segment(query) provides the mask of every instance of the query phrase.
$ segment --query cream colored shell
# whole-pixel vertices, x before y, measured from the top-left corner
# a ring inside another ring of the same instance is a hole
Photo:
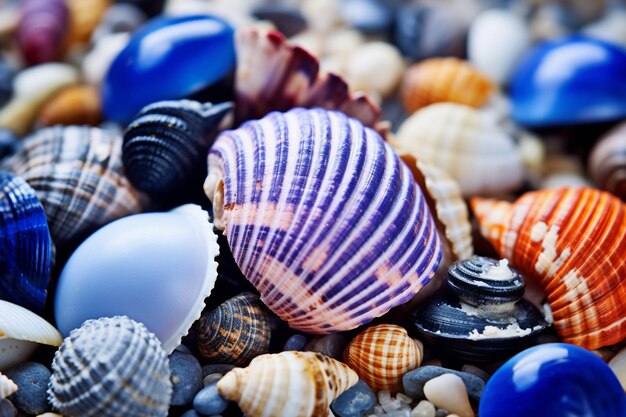
[[[1,373],[0,374],[0,400],[8,397],[17,391],[18,387],[11,379]]]

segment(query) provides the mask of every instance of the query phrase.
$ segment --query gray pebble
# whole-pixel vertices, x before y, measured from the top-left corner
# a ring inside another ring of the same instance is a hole
[[[478,402],[485,388],[485,383],[482,379],[475,375],[468,373],[435,366],[424,366],[415,369],[404,374],[402,381],[405,394],[416,400],[420,400],[425,398],[423,388],[427,381],[446,373],[451,373],[457,375],[463,380],[470,398]]]
[[[482,369],[472,365],[466,364],[461,368],[462,372],[464,372],[472,374],[477,376],[486,382],[489,380],[490,376],[487,372]]]
[[[3,399],[1,400],[0,401],[0,417],[16,417],[18,412],[12,402],[7,399]]]
[[[299,334],[295,334],[288,339],[285,344],[283,348],[284,351],[302,351],[305,347],[307,343],[307,338],[303,335]]]
[[[203,380],[203,386],[205,387],[211,384],[219,381],[223,376],[222,374],[218,373],[213,373],[215,374],[210,374],[204,377]]]
[[[436,414],[435,412],[435,417],[447,417],[449,413],[447,410],[443,409],[437,409]]]
[[[195,396],[202,388],[202,369],[197,359],[190,354],[174,353],[169,358],[173,391],[170,404],[176,406],[186,405],[191,404]]]
[[[184,413],[181,417],[202,417],[193,409],[191,409]]]
[[[362,380],[359,380],[356,384],[341,394],[331,403],[330,407],[333,413],[338,417],[359,417],[363,414],[367,414],[373,409],[377,402],[376,396],[369,386]]]
[[[188,347],[183,344],[179,344],[172,353],[172,355],[178,354],[191,355],[192,355],[192,353],[189,349]]]
[[[48,411],[49,407],[47,400],[47,390],[51,372],[44,365],[34,362],[24,362],[4,372],[6,376],[13,380],[18,387],[18,391],[9,397],[17,409],[31,415],[38,415]]]
[[[199,414],[206,416],[216,415],[222,413],[227,407],[229,403],[228,400],[224,399],[218,392],[216,382],[205,387],[199,392],[197,394],[193,400],[193,406],[195,411]]]
[[[305,347],[305,351],[319,352],[334,359],[341,360],[343,355],[343,352],[348,342],[347,337],[340,333],[314,337]]]
[[[209,375],[212,374],[219,373],[223,375],[224,375],[231,370],[235,368],[235,366],[230,364],[208,364],[210,365],[206,365],[202,366],[202,377],[204,378]]]

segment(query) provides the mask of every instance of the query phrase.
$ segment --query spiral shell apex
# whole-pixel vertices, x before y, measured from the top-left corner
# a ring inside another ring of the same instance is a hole
[[[66,417],[109,416],[149,417],[166,416],[172,392],[169,364],[166,354],[156,336],[148,331],[144,325],[123,316],[86,321],[80,328],[73,331],[56,353],[52,365],[53,371],[48,390],[49,400],[53,407]]]
[[[261,355],[254,359],[247,368],[236,368],[225,375],[217,384],[218,391],[224,397],[237,403],[247,417],[325,417],[330,415],[329,406],[334,399],[358,381],[358,376],[352,369],[340,362],[319,353],[288,351],[283,353]]]
[[[441,243],[424,197],[414,181],[408,168],[376,132],[341,113],[319,109],[294,109],[285,113],[272,113],[261,120],[248,122],[239,129],[222,133],[213,146],[208,157],[209,175],[205,183],[205,192],[213,203],[216,227],[223,229],[238,266],[246,277],[260,292],[262,301],[293,328],[312,333],[328,333],[355,328],[407,301],[431,278],[442,257]]]

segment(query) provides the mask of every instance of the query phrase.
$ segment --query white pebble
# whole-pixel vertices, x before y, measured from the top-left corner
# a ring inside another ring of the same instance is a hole
[[[424,386],[424,393],[427,399],[437,407],[445,409],[462,417],[474,417],[475,415],[469,401],[466,388],[461,378],[456,375],[447,373],[439,376],[428,381]]]
[[[404,410],[398,410],[387,413],[380,417],[410,417],[410,411],[406,409],[402,409]]]
[[[430,402],[423,399],[411,412],[410,417],[435,417],[436,413],[436,409],[434,405]]]
[[[387,413],[398,410],[401,408],[401,404],[399,400],[393,399],[391,400],[390,400],[384,404],[381,403],[382,407]]]
[[[378,402],[382,405],[384,406],[385,405],[391,401],[391,395],[389,391],[387,390],[382,390],[378,392]]]
[[[413,401],[412,398],[402,393],[398,393],[396,396],[396,400],[397,399],[401,402],[406,404],[410,404]]]

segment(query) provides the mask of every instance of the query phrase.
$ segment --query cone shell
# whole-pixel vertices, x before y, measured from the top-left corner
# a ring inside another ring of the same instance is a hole
[[[563,188],[526,193],[514,203],[475,198],[470,203],[480,225],[481,232],[492,244],[500,256],[507,258],[513,266],[527,276],[536,278],[544,288],[551,306],[555,327],[563,341],[590,349],[594,349],[620,342],[626,335],[626,274],[626,205],[610,194],[589,188]]]
[[[368,328],[353,339],[344,352],[344,362],[350,367],[375,391],[386,390],[394,393],[402,390],[402,376],[407,372],[418,367],[421,363],[423,357],[422,352],[423,348],[420,342],[409,337],[406,330],[398,325],[383,324]]]
[[[121,157],[122,137],[117,132],[83,126],[72,126],[66,127],[57,126],[40,130],[26,139],[23,148],[15,155],[3,161],[4,167],[23,177],[35,190],[45,210],[51,234],[56,245],[61,246],[84,238],[98,228],[116,219],[138,212],[142,209],[142,197],[124,176]]]
[[[212,363],[222,363],[233,364],[237,366],[245,366],[254,358],[269,351],[270,335],[270,322],[269,317],[257,295],[245,293],[228,300],[212,311],[203,313],[197,324],[198,346],[201,356],[206,360]]]
[[[499,127],[493,119],[468,106],[450,103],[439,103],[427,107],[415,113],[401,125],[394,139],[390,140],[394,148],[401,154],[408,154],[419,160],[435,165],[450,174],[458,183],[464,196],[477,195],[491,195],[515,190],[521,185],[524,173],[521,156],[512,138]]]
[[[424,197],[411,177],[410,171],[384,141],[375,132],[341,113],[319,109],[307,110],[299,108],[285,113],[272,113],[261,120],[248,122],[237,130],[225,132],[218,137],[209,154],[209,175],[205,183],[205,191],[213,203],[216,226],[223,230],[238,266],[246,277],[260,292],[262,301],[293,328],[312,333],[329,333],[355,328],[385,313],[391,308],[407,301],[432,277],[442,255],[439,238]]]
[[[433,103],[448,102],[463,104],[476,108],[483,106],[489,99],[494,89],[494,85],[490,80],[475,69],[467,62],[450,56],[449,58],[433,58],[425,60],[413,65],[406,71],[401,90],[401,96],[406,113],[411,114],[420,109]]]
[[[591,176],[596,184],[615,195],[626,202],[626,123],[623,123],[611,131],[598,142],[592,151],[589,162],[589,169]]]
[[[0,373],[0,400],[4,399],[16,392],[18,388],[16,384],[10,379],[6,376]]]
[[[30,65],[53,61],[60,57],[65,37],[69,27],[69,10],[65,0],[24,0],[21,4],[21,17],[16,36],[18,46],[26,62]]]
[[[99,93],[95,87],[83,85],[81,86],[73,86],[63,89],[50,100],[42,109],[38,119],[41,126],[66,125],[97,125],[101,122],[102,118]]]
[[[358,375],[345,364],[318,353],[289,351],[276,354],[262,355],[254,359],[247,368],[236,368],[225,375],[217,384],[218,391],[225,398],[236,402],[247,417],[325,417],[330,415],[329,408],[332,401],[358,381]]]
[[[48,389],[49,403],[65,417],[78,417],[91,416],[114,417],[122,416],[135,417],[150,417],[167,416],[172,390],[168,358],[158,339],[141,324],[124,316],[86,321],[80,328],[73,331],[56,353],[52,365],[52,374]]]

